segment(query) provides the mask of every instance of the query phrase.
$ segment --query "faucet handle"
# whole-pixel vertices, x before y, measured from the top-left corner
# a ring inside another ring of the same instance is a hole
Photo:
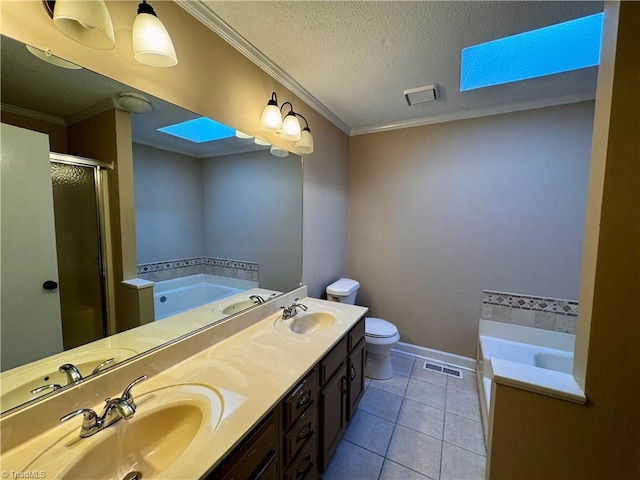
[[[308,309],[309,308],[305,305],[301,303],[299,303],[299,298],[295,298],[292,304],[293,307],[297,307],[302,309],[303,311],[307,311]]]
[[[96,424],[97,420],[97,415],[92,409],[84,408],[79,409],[69,413],[60,418],[60,422],[65,422],[78,415],[84,414],[83,423],[83,430],[87,427],[92,427]]]
[[[115,358],[113,357],[104,361],[95,367],[91,373],[92,374],[94,374],[100,372],[102,368],[103,368],[111,363],[115,362]]]
[[[31,394],[37,394],[49,389],[53,390],[54,391],[63,387],[59,384],[48,384],[36,388],[30,391]]]
[[[121,396],[121,399],[127,401],[131,406],[135,407],[134,399],[131,393],[131,389],[137,384],[147,379],[147,375],[143,375],[133,381],[126,387]]]

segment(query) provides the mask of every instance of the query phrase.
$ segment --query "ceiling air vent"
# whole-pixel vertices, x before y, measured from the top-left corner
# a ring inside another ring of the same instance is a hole
[[[439,89],[438,84],[432,84],[424,86],[408,89],[403,92],[406,100],[409,106],[411,106],[438,101],[439,99]]]

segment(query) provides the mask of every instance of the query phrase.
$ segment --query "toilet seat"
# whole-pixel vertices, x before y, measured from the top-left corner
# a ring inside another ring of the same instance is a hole
[[[398,333],[396,326],[389,322],[385,320],[379,318],[371,317],[365,317],[365,336],[372,338],[390,338],[396,336]]]

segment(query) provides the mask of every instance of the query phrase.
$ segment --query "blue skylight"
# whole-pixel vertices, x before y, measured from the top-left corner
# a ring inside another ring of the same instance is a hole
[[[599,64],[603,14],[599,13],[570,21],[464,48],[461,53],[461,67],[460,90],[464,91],[580,69],[595,66]]]
[[[205,117],[198,118],[176,124],[163,127],[157,129],[158,131],[184,139],[196,143],[202,143],[231,137],[235,136],[235,130],[224,125],[216,122]]]

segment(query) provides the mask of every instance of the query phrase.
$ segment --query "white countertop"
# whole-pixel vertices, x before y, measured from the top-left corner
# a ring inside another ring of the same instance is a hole
[[[190,447],[190,453],[167,470],[162,478],[198,478],[223,459],[252,427],[272,409],[284,396],[338,341],[368,310],[363,307],[335,303],[306,297],[301,300],[312,311],[329,311],[336,317],[336,323],[325,330],[303,335],[276,330],[274,323],[280,316],[280,312],[270,316],[186,359],[135,387],[134,393],[141,395],[150,390],[176,384],[198,384],[213,388],[222,399],[224,408],[215,432],[209,437],[199,440]],[[3,453],[1,458],[3,471],[27,471],[33,459],[62,437],[75,438],[81,423],[79,419],[65,423]],[[106,432],[99,432],[92,437],[73,443],[90,449],[92,439]],[[59,468],[52,466],[53,472],[47,472],[52,479]],[[93,405],[99,414],[102,405]],[[119,423],[106,429],[120,428]],[[143,411],[145,405],[139,405],[139,412]]]

